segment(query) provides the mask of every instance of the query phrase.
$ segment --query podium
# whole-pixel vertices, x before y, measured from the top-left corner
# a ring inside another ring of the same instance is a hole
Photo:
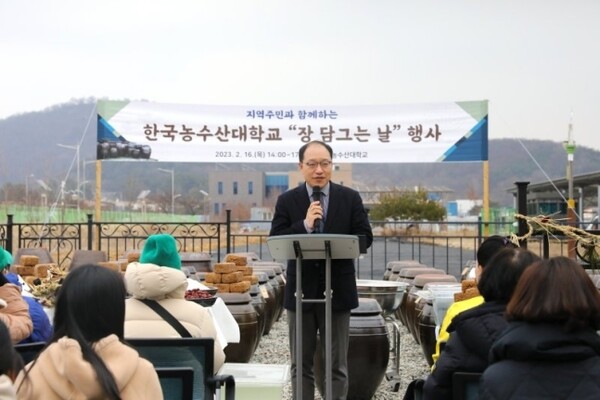
[[[296,259],[296,360],[296,400],[302,400],[302,379],[303,374],[302,357],[302,303],[325,303],[325,386],[327,399],[332,399],[332,367],[331,352],[332,348],[331,327],[332,310],[331,277],[331,260],[336,259],[357,259],[360,254],[359,237],[352,235],[328,234],[299,234],[269,237],[266,241],[272,257],[278,260],[285,260]],[[326,264],[325,275],[325,299],[303,299],[302,290],[302,260],[320,260],[325,259]]]

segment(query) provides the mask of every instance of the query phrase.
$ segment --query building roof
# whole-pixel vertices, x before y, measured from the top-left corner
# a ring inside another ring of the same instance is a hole
[[[598,187],[600,184],[600,171],[573,176],[573,189],[582,188],[584,197],[597,195]],[[566,192],[568,189],[568,180],[565,178],[556,179],[551,181],[547,181],[529,184],[527,187],[528,193],[550,192],[554,192],[556,191],[555,187],[560,190]],[[506,191],[511,193],[516,194],[517,190],[516,185]]]
[[[401,192],[414,192],[416,188],[420,188],[429,193],[454,193],[454,190],[443,186],[369,186],[355,182],[354,189],[361,193],[378,193]]]

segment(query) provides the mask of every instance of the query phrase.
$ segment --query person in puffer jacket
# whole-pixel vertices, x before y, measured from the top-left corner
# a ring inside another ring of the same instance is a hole
[[[137,351],[124,342],[123,332],[126,290],[122,277],[119,273],[99,265],[84,265],[69,272],[57,293],[54,321],[54,334],[46,347],[29,363],[20,372],[15,382],[18,399],[29,400],[89,399],[132,400],[162,400],[163,396],[159,379],[153,364],[139,355]]]
[[[125,281],[128,293],[133,297],[126,300],[125,330],[125,338],[148,338],[169,337],[178,338],[182,336],[173,327],[151,308],[138,299],[144,299],[155,300],[179,321],[192,336],[198,338],[214,338],[214,373],[218,371],[225,362],[225,354],[218,338],[215,324],[208,310],[200,305],[185,299],[185,293],[188,284],[186,275],[181,270],[181,260],[177,250],[176,240],[169,234],[157,234],[149,236],[141,252],[139,261],[128,264],[125,274]]]
[[[6,306],[0,309],[0,320],[8,327],[12,341],[16,344],[30,336],[33,330],[33,323],[29,311],[29,306],[22,296],[20,287],[9,282],[5,275],[12,261],[12,255],[7,251],[0,247],[0,297],[6,302]]]
[[[486,400],[523,399],[551,399],[572,400],[600,399],[600,337],[597,333],[600,328],[600,294],[589,276],[575,260],[564,257],[556,257],[541,261],[526,270],[519,282],[512,298],[507,307],[508,328],[493,345],[490,354],[491,363],[480,379],[480,399]]]
[[[52,337],[53,331],[52,324],[42,305],[38,301],[37,299],[28,295],[22,290],[22,286],[17,274],[8,271],[5,276],[8,281],[9,282],[21,288],[23,298],[29,307],[29,312],[33,325],[33,330],[31,334],[19,342],[20,343],[47,342]]]
[[[506,248],[497,252],[490,260],[488,266],[484,269],[478,284],[478,288],[485,301],[483,304],[461,313],[455,317],[448,329],[450,337],[444,350],[441,354],[432,373],[426,379],[423,389],[423,398],[427,400],[446,400],[452,398],[452,375],[456,372],[483,372],[488,364],[488,353],[494,341],[507,326],[507,321],[503,318],[506,306],[523,271],[540,258],[528,250],[519,248]]]

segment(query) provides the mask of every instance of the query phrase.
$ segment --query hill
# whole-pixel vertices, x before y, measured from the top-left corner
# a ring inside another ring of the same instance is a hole
[[[547,180],[546,175],[551,179],[565,178],[567,158],[562,143],[541,140],[511,139],[494,139],[489,141],[489,173],[491,202],[506,206],[513,206],[513,198],[506,190],[514,187],[516,181],[542,182]],[[481,162],[471,163],[402,164],[384,164],[358,165],[354,167],[355,178],[363,182],[376,182],[380,185],[419,186],[440,186],[452,189],[454,193],[450,199],[481,198],[482,194],[483,168]],[[600,152],[584,147],[578,147],[575,154],[574,175],[600,170]]]
[[[58,187],[66,177],[74,157],[74,149],[64,148],[57,145],[75,146],[83,135],[80,151],[80,162],[95,160],[96,150],[95,123],[95,99],[85,99],[55,106],[39,112],[21,114],[0,120],[0,188],[8,184],[23,185],[28,175],[30,184],[39,178],[52,187]],[[567,158],[562,143],[540,140],[494,139],[489,141],[490,192],[491,202],[510,207],[513,203],[512,196],[505,191],[513,186],[516,181],[540,182],[546,180],[546,175],[553,179],[565,176]],[[359,164],[354,166],[354,178],[364,186],[367,182],[369,187],[398,186],[442,186],[454,191],[448,199],[467,198],[482,198],[482,163],[445,163],[417,164],[413,163]],[[103,163],[103,192],[119,192],[122,199],[132,199],[143,189],[168,192],[171,185],[163,174],[159,173],[146,162],[126,162],[126,169],[123,162]],[[250,168],[266,171],[278,171],[297,168],[292,164],[254,164],[250,165],[202,163],[163,163],[161,167],[175,170],[177,175],[177,192],[186,193],[193,188],[207,188],[207,172],[219,168],[230,169]],[[584,147],[578,147],[575,154],[574,174],[600,171],[600,152]],[[85,173],[81,170],[81,182],[88,180],[90,189],[94,180],[93,167],[88,161]],[[76,170],[74,166],[68,180],[75,181]]]

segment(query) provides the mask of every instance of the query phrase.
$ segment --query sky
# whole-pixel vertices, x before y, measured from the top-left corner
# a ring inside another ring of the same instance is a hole
[[[572,139],[576,144],[600,150],[600,136],[595,130],[595,119],[600,112],[600,0],[423,0],[415,1],[393,0],[362,1],[350,0],[220,0],[216,1],[194,0],[101,0],[1,0],[0,11],[0,119],[83,98],[145,100],[167,103],[214,105],[293,106],[380,105],[489,100],[489,138],[519,138],[566,141],[572,120]]]

